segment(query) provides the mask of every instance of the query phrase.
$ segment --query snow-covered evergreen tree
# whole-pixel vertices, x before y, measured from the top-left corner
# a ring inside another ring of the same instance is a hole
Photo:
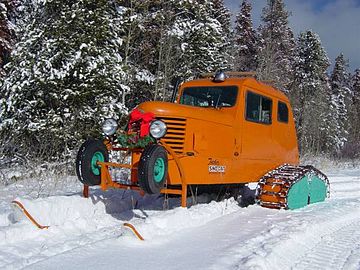
[[[2,101],[1,116],[4,120],[1,126],[1,130],[6,132],[8,136],[18,141],[24,149],[29,148],[31,152],[43,150],[45,156],[61,153],[78,146],[79,140],[91,135],[96,135],[99,131],[99,123],[106,117],[118,117],[127,110],[125,104],[125,97],[130,88],[122,82],[127,81],[123,65],[123,58],[120,53],[123,42],[122,17],[123,9],[114,2],[106,0],[84,0],[72,1],[54,0],[52,1],[37,1],[30,5],[22,8],[23,11],[33,11],[22,16],[24,23],[20,28],[19,41],[14,48],[11,63],[6,67],[9,75],[4,84],[5,97]]]
[[[122,47],[123,58],[123,62],[127,75],[127,85],[129,86],[130,90],[129,94],[126,99],[126,104],[131,108],[144,101],[153,99],[154,95],[155,67],[156,53],[156,47],[159,39],[158,26],[154,23],[157,19],[158,14],[161,7],[161,1],[153,1],[145,0],[143,1],[124,1],[123,30],[125,34],[124,39],[124,43]]]
[[[300,148],[302,153],[318,153],[323,150],[327,139],[327,135],[331,131],[331,127],[328,122],[329,108],[329,97],[330,87],[326,71],[330,64],[325,51],[317,34],[311,31],[307,31],[300,34],[297,41],[296,54],[295,74],[293,92],[291,97],[296,120]]]
[[[227,68],[227,51],[230,21],[230,15],[222,0],[192,1],[188,0],[180,1],[149,1],[135,1],[127,4],[126,20],[124,27],[126,34],[131,40],[127,50],[129,58],[127,62],[128,70],[133,75],[130,83],[132,91],[128,98],[129,105],[132,107],[144,100],[155,99],[163,100],[170,94],[168,90],[174,77],[188,78],[204,71],[213,71],[219,68]]]
[[[220,69],[227,66],[226,52],[223,47],[226,47],[227,37],[220,21],[212,16],[214,14],[211,9],[213,3],[208,0],[202,1],[184,0],[179,2],[173,7],[178,11],[173,25],[170,34],[176,38],[178,46],[178,59],[175,74],[187,78],[193,77],[197,74],[203,72],[208,72]]]
[[[289,26],[288,18],[290,14],[285,8],[284,0],[268,0],[267,5],[262,12],[262,24],[259,28],[260,38],[260,50],[258,59],[259,63],[257,73],[260,79],[265,80],[270,80],[275,82],[276,86],[282,90],[287,92],[293,77],[293,65],[295,42],[292,30]]]
[[[3,75],[3,71],[2,69],[8,60],[12,46],[13,40],[14,29],[13,25],[10,20],[10,14],[15,5],[14,1],[10,0],[3,0],[0,4],[0,79]]]
[[[224,37],[225,38],[220,41],[222,43],[221,48],[222,53],[224,56],[224,60],[222,69],[231,69],[231,62],[232,57],[231,52],[231,37],[232,33],[231,28],[231,13],[229,9],[225,6],[224,1],[225,0],[211,0],[210,6],[211,4],[210,14],[212,18],[219,22],[222,28],[221,30]]]
[[[360,69],[357,69],[352,79],[352,91],[353,95],[352,98],[351,109],[354,119],[352,119],[351,124],[352,128],[356,128],[356,132],[352,132],[357,135],[358,140],[360,143]]]
[[[234,70],[239,71],[255,71],[257,67],[257,61],[258,47],[257,36],[256,32],[253,27],[251,16],[251,11],[252,7],[250,2],[247,0],[242,0],[241,7],[240,11],[236,17],[235,23],[235,27],[233,39],[234,47],[233,46],[234,54]]]
[[[356,69],[351,81],[352,99],[349,108],[349,131],[347,147],[348,149],[348,156],[356,158],[360,158],[360,69]]]
[[[173,77],[188,77],[204,71],[213,71],[218,68],[227,68],[227,51],[230,21],[230,15],[222,0],[192,1],[188,0],[180,1],[146,1],[131,1],[126,4],[126,10],[124,28],[126,35],[126,60],[127,72],[131,74],[130,86],[132,90],[127,100],[131,108],[142,101],[153,99],[164,99],[168,94],[167,90],[172,81]]]
[[[330,104],[331,116],[329,120],[331,120],[333,125],[331,137],[331,141],[329,143],[330,151],[335,152],[339,152],[339,151],[347,140],[347,126],[348,116],[347,107],[348,103],[347,100],[350,95],[349,82],[349,74],[347,70],[348,64],[344,57],[342,53],[336,58],[333,71],[330,79],[331,85],[331,102]]]
[[[212,18],[216,19],[221,25],[224,33],[230,33],[231,19],[231,15],[229,9],[225,6],[224,1],[225,0],[211,0],[210,2],[211,8],[210,13]]]

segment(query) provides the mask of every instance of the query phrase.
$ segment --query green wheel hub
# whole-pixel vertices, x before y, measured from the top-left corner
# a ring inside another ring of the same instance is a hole
[[[165,163],[163,159],[161,158],[157,158],[154,165],[154,169],[153,174],[155,182],[160,183],[162,180],[164,176],[165,172]]]
[[[98,151],[99,152],[95,152],[91,160],[91,169],[94,175],[100,175],[100,166],[96,163],[99,162],[104,162],[105,159],[103,154],[102,153]]]
[[[162,145],[154,144],[150,144],[144,148],[139,161],[138,168],[138,181],[140,188],[148,194],[159,194],[161,190],[165,185],[166,179],[168,172],[168,158],[166,149]]]

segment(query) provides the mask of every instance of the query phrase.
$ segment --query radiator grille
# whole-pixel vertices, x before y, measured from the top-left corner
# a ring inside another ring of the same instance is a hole
[[[156,118],[165,122],[167,126],[167,132],[165,136],[164,136],[162,140],[173,149],[175,153],[179,153],[179,154],[184,152],[184,148],[186,129],[186,119],[180,118],[160,117]]]

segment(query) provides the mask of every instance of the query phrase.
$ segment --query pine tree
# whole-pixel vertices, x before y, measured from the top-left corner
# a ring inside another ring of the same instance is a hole
[[[170,94],[169,88],[174,77],[190,78],[201,72],[208,71],[213,71],[219,68],[227,69],[228,57],[227,48],[229,44],[230,15],[222,0],[193,1],[189,0],[179,1],[155,1],[146,0],[142,1],[130,1],[125,3],[126,11],[124,17],[125,45],[125,63],[130,79],[128,83],[132,91],[127,98],[127,105],[133,107],[144,100],[165,100]]]
[[[72,1],[55,0],[43,2],[34,2],[22,10],[32,11],[24,15],[24,23],[20,30],[20,39],[14,49],[11,61],[7,70],[9,75],[4,84],[5,97],[2,101],[1,118],[5,119],[0,129],[24,148],[36,155],[43,154],[48,157],[58,154],[77,147],[80,140],[85,137],[98,134],[100,122],[106,117],[118,117],[127,110],[125,104],[125,97],[129,89],[127,85],[123,83],[126,79],[126,74],[123,69],[121,49],[123,43],[122,34],[122,9],[111,1],[105,0],[86,0]]]
[[[243,0],[241,6],[240,13],[236,16],[234,36],[233,38],[234,48],[234,70],[241,71],[255,71],[257,67],[257,60],[258,48],[257,35],[253,27],[251,16],[251,4],[247,0]]]
[[[133,13],[131,23],[125,23],[125,32],[132,25],[132,38],[130,51],[132,67],[137,70],[136,75],[131,81],[131,87],[134,91],[129,95],[128,100],[131,107],[142,101],[152,99],[165,100],[170,94],[168,90],[173,81],[173,77],[191,78],[204,71],[212,71],[221,68],[226,70],[228,58],[227,48],[229,44],[230,22],[230,15],[222,0],[186,1],[150,1],[134,2],[126,8]]]
[[[348,141],[346,145],[347,151],[347,155],[351,158],[360,158],[360,69],[357,69],[352,77],[351,84],[352,95],[352,99],[349,108],[349,130]]]
[[[300,149],[303,154],[309,153],[320,153],[325,147],[327,135],[331,131],[328,122],[329,109],[328,108],[330,87],[326,71],[330,63],[325,51],[322,45],[318,35],[311,31],[307,31],[300,34],[297,41],[296,54],[294,89],[292,97],[292,101],[297,127]]]
[[[10,20],[11,13],[13,9],[15,4],[14,1],[10,0],[5,0],[0,3],[0,79],[3,74],[3,72],[2,68],[7,62],[8,61],[12,46],[14,35],[14,30],[13,25]]]
[[[159,11],[162,7],[162,1],[124,1],[123,28],[125,33],[124,40],[124,44],[122,48],[124,59],[123,63],[125,67],[127,75],[127,84],[131,90],[127,96],[126,101],[127,106],[131,109],[143,101],[154,99],[154,85],[156,74],[156,66],[157,52],[156,47],[159,41],[159,24],[155,23],[160,21],[158,19],[160,13]]]
[[[224,1],[225,0],[211,0],[210,2],[211,8],[210,13],[212,18],[216,19],[220,24],[222,26],[223,32],[229,34],[230,32],[231,22],[231,18],[229,9],[225,6]]]
[[[202,72],[211,72],[215,70],[221,69],[227,66],[227,60],[224,45],[226,46],[227,38],[220,21],[213,17],[213,12],[211,11],[212,3],[210,0],[200,1],[185,0],[178,3],[175,9],[180,10],[177,14],[174,24],[171,30],[172,35],[177,39],[178,49],[178,59],[177,66],[175,70],[177,75],[187,78],[193,77]]]
[[[130,1],[126,3],[126,9],[124,27],[126,34],[125,42],[127,45],[125,51],[125,63],[130,80],[128,84],[132,90],[127,99],[128,106],[133,107],[144,100],[164,100],[171,94],[168,90],[174,77],[188,78],[204,71],[213,71],[219,68],[227,68],[227,48],[229,43],[230,15],[222,0],[190,1],[154,1],[146,0],[144,1]]]
[[[221,50],[225,60],[224,59],[223,65],[221,68],[225,70],[226,69],[232,69],[231,64],[232,55],[231,54],[231,42],[232,33],[231,28],[231,13],[229,9],[225,6],[224,1],[225,0],[211,0],[210,16],[220,23],[221,27],[222,34],[225,38],[219,42],[223,43],[221,45],[220,51]]]
[[[274,81],[276,86],[282,90],[287,92],[293,77],[293,63],[295,43],[293,33],[290,27],[289,28],[288,18],[290,14],[285,8],[284,0],[268,0],[267,5],[262,12],[262,18],[263,24],[259,27],[260,37],[260,50],[258,59],[259,63],[257,73],[260,79]]]
[[[331,119],[333,127],[330,144],[331,149],[330,150],[335,153],[339,153],[347,139],[347,122],[348,118],[347,105],[348,105],[347,98],[350,94],[349,83],[349,74],[347,70],[348,65],[346,60],[344,58],[343,54],[341,54],[336,58],[333,71],[330,79],[331,81],[331,104],[330,102]]]

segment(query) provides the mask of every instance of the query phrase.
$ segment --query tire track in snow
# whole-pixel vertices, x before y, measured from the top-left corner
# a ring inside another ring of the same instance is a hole
[[[19,269],[47,259],[49,257],[65,253],[85,246],[94,245],[94,244],[112,239],[116,239],[124,233],[122,226],[110,226],[112,227],[102,228],[99,230],[80,234],[73,231],[74,235],[70,238],[66,236],[58,238],[57,239],[56,234],[49,234],[45,236],[42,236],[37,239],[38,243],[34,244],[32,241],[28,243],[29,240],[22,241],[5,246],[1,246],[0,257],[0,269]]]
[[[268,227],[251,239],[245,242],[236,245],[229,248],[212,267],[211,269],[294,269],[335,269],[358,270],[360,265],[360,231],[357,230],[360,226],[360,211],[358,210],[351,214],[346,215],[349,209],[340,211],[336,208],[324,213],[322,207],[308,212],[302,211],[288,215],[285,213],[279,214],[285,218],[281,221],[269,220],[276,216],[275,211],[273,217],[269,217]]]
[[[268,210],[269,213],[266,226],[251,239],[233,246],[219,255],[219,259],[212,265],[211,269],[315,269],[333,269],[360,270],[360,231],[360,202],[359,198],[347,198],[342,196],[337,198],[330,199],[324,203],[315,204],[296,211],[287,211]],[[278,220],[274,217],[283,217]]]
[[[320,241],[318,242],[298,259],[294,264],[292,268],[301,270],[302,269],[359,269],[360,265],[360,230],[359,232],[360,224],[360,219],[354,222],[339,228],[335,231],[324,235],[320,237]]]
[[[175,232],[184,238],[181,242],[184,250],[189,249],[185,254],[197,254],[194,260],[202,262],[196,269],[209,269],[215,263],[214,269],[299,269],[304,261],[308,269],[329,269],[360,270],[359,234],[355,231],[360,227],[360,179],[353,176],[345,177],[335,175],[331,182],[332,196],[326,202],[313,205],[297,211],[282,211],[266,209],[254,205],[237,213],[237,205],[222,202],[192,207],[188,209],[176,209],[168,211],[147,211],[147,220],[139,220],[139,226],[155,244],[149,241],[141,247],[141,252],[148,252],[139,261],[138,244],[127,253],[133,263],[128,269],[159,269],[159,263],[153,258],[161,259],[161,269],[195,269],[188,256],[157,256],[160,254],[179,253],[178,238],[166,238]],[[82,255],[82,269],[92,259],[94,261],[107,256],[114,259],[97,264],[101,269],[119,268],[119,256],[117,248],[121,247],[125,250],[134,246],[132,238],[123,237],[118,244],[117,235],[121,229],[116,226],[109,226],[122,221],[116,216],[120,211],[118,205],[121,200],[100,199],[88,208],[83,208],[88,201],[83,200],[77,204],[68,197],[50,204],[51,198],[46,198],[47,206],[53,206],[57,212],[64,201],[69,201],[70,210],[65,209],[59,212],[66,212],[66,218],[60,220],[60,216],[54,215],[55,222],[49,231],[39,234],[23,221],[18,224],[9,224],[3,222],[4,227],[0,231],[0,254],[0,268],[13,269],[28,267],[35,269],[45,265],[45,269],[56,267],[64,269],[75,269],[73,264],[80,260],[75,254]],[[213,227],[209,221],[222,217]],[[82,207],[75,213],[69,211],[74,207]],[[115,247],[114,252],[109,254],[108,246]],[[204,254],[200,247],[206,247],[209,254]],[[107,209],[99,208],[99,204],[106,203]],[[234,212],[234,216],[223,218],[226,214]],[[74,217],[74,222],[68,223],[69,216]],[[216,233],[217,241],[209,241]],[[155,267],[145,267],[151,262]],[[182,264],[173,264],[181,259]],[[202,251],[196,253],[194,249]],[[110,219],[111,214],[116,214]],[[64,258],[69,260],[64,262]]]

